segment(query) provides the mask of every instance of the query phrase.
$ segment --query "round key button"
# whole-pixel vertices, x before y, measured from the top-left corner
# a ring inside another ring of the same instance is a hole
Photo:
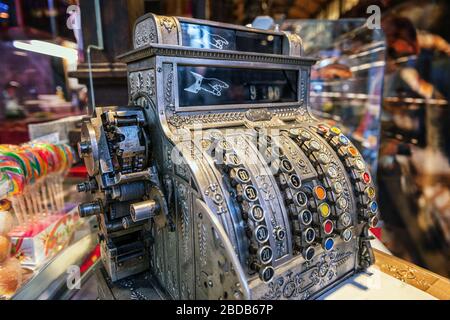
[[[285,159],[284,158],[281,162],[281,168],[284,172],[289,173],[291,173],[294,169],[292,164],[289,160]]]
[[[249,185],[244,188],[244,198],[248,201],[252,202],[257,200],[258,198],[257,190],[253,186]]]
[[[369,199],[374,199],[375,195],[375,189],[373,187],[369,187],[365,189],[365,193]]]
[[[326,197],[326,189],[321,186],[315,186],[313,190],[315,198],[320,201],[325,199]]]
[[[355,162],[355,166],[358,170],[362,170],[361,171],[365,169],[365,165],[364,161],[363,161],[360,159],[356,159]]]
[[[254,205],[250,208],[249,213],[250,211],[250,217],[256,222],[260,222],[264,220],[264,212],[263,208],[259,205]]]
[[[289,178],[288,183],[291,188],[297,189],[301,187],[301,180],[297,174],[293,174],[289,176]]]
[[[308,225],[312,222],[313,218],[312,213],[308,210],[303,210],[300,214],[300,219],[302,224],[304,225]]]
[[[341,134],[341,130],[339,128],[335,127],[331,127],[330,130],[331,133],[335,135],[337,135]]]
[[[359,155],[359,154],[356,148],[352,146],[348,146],[350,147],[347,147],[347,150],[349,154],[353,157],[355,157]]]
[[[348,206],[348,201],[343,197],[339,197],[336,202],[337,203],[337,207],[342,210],[346,210]]]
[[[332,188],[335,193],[339,194],[343,192],[343,186],[341,182],[337,181],[333,183]]]
[[[309,143],[310,148],[314,151],[318,151],[322,148],[321,147],[320,143],[315,140],[311,140],[310,145]]]
[[[369,226],[372,228],[375,228],[378,224],[379,220],[377,216],[372,216],[374,217],[370,218],[369,222]]]
[[[227,151],[230,151],[232,148],[231,144],[227,141],[225,140],[221,140],[218,145],[220,149]]]
[[[334,228],[333,223],[331,220],[328,220],[324,221],[322,225],[323,227],[324,232],[328,235],[332,233]]]
[[[323,245],[322,243],[324,249],[327,251],[329,251],[333,249],[334,245],[334,240],[331,238],[326,238],[325,240],[324,238]]]
[[[271,262],[273,257],[273,253],[271,247],[269,246],[264,246],[260,248],[259,248],[257,253],[258,257],[262,264],[267,264]]]
[[[300,133],[300,135],[301,139],[306,140],[310,140],[311,138],[311,134],[308,132],[304,130],[303,129]]]
[[[266,266],[262,268],[261,268],[259,272],[259,274],[260,278],[263,282],[268,283],[273,279],[275,272],[273,267],[271,266]]]
[[[265,225],[261,225],[257,227],[254,232],[256,240],[261,244],[265,242],[269,239],[269,233],[267,228]]]
[[[349,144],[349,139],[345,136],[342,134],[340,134],[339,137],[339,141],[342,145],[346,145],[345,146]]]
[[[293,136],[291,137],[296,137],[300,135],[300,130],[301,129],[295,128],[289,130],[289,135]]]
[[[305,193],[303,192],[299,192],[295,194],[294,198],[295,204],[301,207],[306,205],[308,200],[308,199]]]
[[[351,229],[352,228],[348,228],[344,230],[341,235],[342,239],[346,242],[349,242],[352,238],[353,237],[353,233]]]
[[[309,246],[304,249],[302,253],[303,256],[306,261],[311,261],[314,257],[315,253],[315,249],[311,246]]]
[[[250,178],[249,172],[246,169],[242,168],[241,168],[236,171],[236,179],[241,183],[249,183],[251,179]]]
[[[326,218],[330,215],[331,211],[330,207],[327,203],[323,203],[319,205],[318,210],[320,213],[322,217]]]
[[[349,213],[343,213],[339,218],[340,223],[345,227],[347,227],[351,225],[352,221],[351,217]]]
[[[325,165],[329,163],[330,161],[330,159],[328,155],[324,153],[320,153],[318,156],[318,160],[321,164]]]
[[[304,231],[304,238],[305,242],[309,244],[313,242],[315,239],[316,234],[314,229],[313,228],[309,228]]]
[[[241,165],[241,161],[237,154],[233,153],[229,153],[225,155],[225,164],[228,166],[232,167],[236,167],[240,165]]]
[[[378,209],[378,205],[377,202],[373,201],[369,204],[369,208],[371,212],[372,213],[376,213]]]
[[[317,128],[317,132],[322,135],[326,135],[324,134],[328,133],[329,129],[328,127],[322,124],[319,124]]]
[[[333,179],[338,177],[338,171],[336,167],[331,165],[327,169],[327,176]]]
[[[364,172],[362,175],[362,179],[365,184],[367,184],[371,182],[371,177],[369,173],[368,172]]]

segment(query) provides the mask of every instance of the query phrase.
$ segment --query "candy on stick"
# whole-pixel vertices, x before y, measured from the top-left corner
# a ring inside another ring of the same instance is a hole
[[[3,198],[9,197],[13,197],[14,207],[15,214],[20,224],[24,223],[25,221],[24,217],[25,213],[22,208],[17,202],[18,201],[17,196],[19,196],[23,193],[25,185],[25,178],[23,170],[21,166],[16,162],[11,160],[7,157],[5,157],[0,154],[0,172],[2,175],[1,182],[0,184],[4,187],[8,186],[7,194],[1,193],[0,194]]]
[[[63,212],[64,204],[62,184],[63,178],[70,168],[73,160],[73,153],[71,148],[63,144],[33,143],[21,146],[7,145],[0,145],[0,199],[6,197],[10,199],[13,204],[15,214],[20,224],[26,224],[32,220],[40,220],[40,217],[49,213]]]
[[[18,146],[8,145],[0,145],[0,154],[4,160],[10,160],[15,162],[22,168],[25,179],[27,183],[33,179],[31,164],[28,159],[28,158],[23,155],[23,151]]]
[[[9,194],[12,186],[12,182],[9,176],[6,174],[0,171],[0,198],[6,198]]]
[[[47,174],[48,167],[47,162],[43,159],[38,151],[38,149],[30,145],[25,145],[21,147],[22,152],[22,156],[26,157],[30,164],[32,171],[32,176],[33,178],[28,186],[29,190],[26,194],[29,199],[28,200],[32,207],[34,212],[34,216],[41,216],[44,211],[41,202],[41,198],[37,194],[38,189],[39,191],[41,179]]]

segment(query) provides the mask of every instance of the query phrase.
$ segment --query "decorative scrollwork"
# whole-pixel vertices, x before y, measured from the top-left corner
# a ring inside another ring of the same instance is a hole
[[[138,48],[157,42],[157,38],[156,31],[153,21],[149,19],[145,19],[137,24],[135,29],[134,44],[135,48]]]
[[[278,299],[282,298],[287,299],[309,299],[311,291],[317,291],[318,288],[322,288],[331,283],[336,277],[338,273],[337,269],[345,263],[353,254],[351,251],[339,251],[339,249],[335,249],[327,253],[324,253],[317,258],[313,263],[309,262],[305,262],[303,271],[295,273],[290,270],[270,283],[268,285],[268,291],[263,295],[262,299]]]
[[[199,253],[199,258],[201,266],[206,266],[207,262],[207,241],[206,228],[204,224],[202,223],[198,223],[197,228],[198,226],[198,233]]]
[[[205,195],[210,198],[217,207],[217,209],[216,213],[220,215],[221,214],[227,213],[228,211],[226,204],[224,202],[224,197],[220,190],[218,185],[214,183],[210,185],[209,185],[207,189],[205,191]]]
[[[160,26],[165,28],[166,29],[169,34],[175,27],[176,26],[173,18],[171,17],[162,17],[160,20]]]
[[[155,74],[153,68],[148,70],[141,71],[135,72],[131,72],[129,75],[130,92],[130,96],[134,96],[138,93],[144,93],[154,97],[156,92],[155,89]]]

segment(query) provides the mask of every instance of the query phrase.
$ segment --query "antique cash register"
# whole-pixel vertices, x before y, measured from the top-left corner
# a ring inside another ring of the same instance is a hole
[[[92,117],[84,121],[79,149],[89,173],[89,180],[78,186],[79,191],[92,192],[95,200],[79,205],[80,216],[97,215],[100,228],[99,239],[104,268],[113,282],[147,271],[152,273],[169,297],[175,299],[312,299],[375,262],[370,243],[369,228],[377,224],[378,207],[371,177],[359,152],[337,127],[330,127],[313,117],[308,110],[310,67],[316,60],[302,56],[302,41],[297,35],[191,19],[147,14],[136,21],[133,38],[134,50],[120,57],[128,66],[129,106],[96,107]]]

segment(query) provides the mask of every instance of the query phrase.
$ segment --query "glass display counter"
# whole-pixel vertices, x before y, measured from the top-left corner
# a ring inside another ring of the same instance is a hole
[[[81,219],[75,231],[69,244],[57,254],[34,270],[23,267],[23,284],[18,290],[12,298],[12,300],[46,300],[50,299],[63,300],[69,299],[78,292],[75,290],[70,290],[76,288],[78,279],[81,288],[89,277],[91,269],[96,266],[98,256],[96,253],[97,239],[96,234],[97,224],[96,219]]]
[[[364,25],[365,19],[341,19],[337,21],[325,20],[287,20],[282,24],[281,29],[296,33],[302,37],[305,55],[318,57],[319,61],[312,68],[310,88],[311,92],[310,105],[314,114],[318,117],[324,118],[333,123],[338,123],[344,128],[344,132],[361,151],[364,158],[369,165],[373,176],[376,176],[380,128],[380,116],[386,48],[383,35],[379,30],[370,30]]]

